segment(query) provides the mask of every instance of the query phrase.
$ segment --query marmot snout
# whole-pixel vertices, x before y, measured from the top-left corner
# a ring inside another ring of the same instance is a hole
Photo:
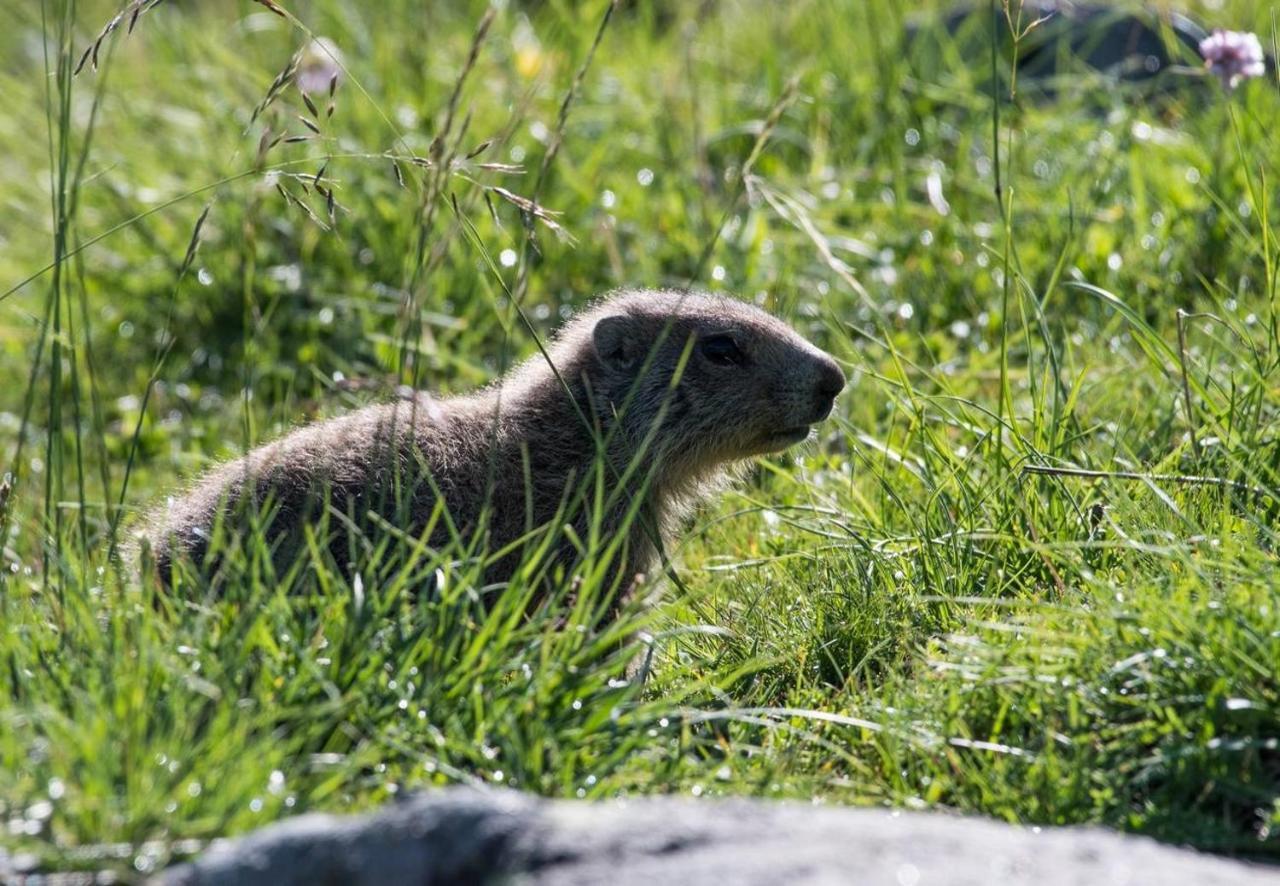
[[[809,435],[810,426],[826,418],[846,380],[836,362],[765,311],[729,298],[687,293],[643,292],[610,299],[565,329],[560,344],[571,344],[581,323],[591,326],[598,363],[598,390],[612,402],[622,403],[633,390],[634,404],[621,421],[637,436],[660,422],[662,429],[659,445],[664,451],[668,472],[713,470],[723,463],[783,449]]]
[[[267,530],[281,559],[294,556],[306,525],[314,526],[327,507],[333,513],[329,549],[344,569],[350,562],[353,534],[374,535],[388,521],[416,539],[434,525],[427,544],[442,548],[449,542],[448,523],[466,539],[484,531],[491,552],[567,523],[584,539],[590,526],[625,539],[615,567],[622,578],[650,570],[657,555],[654,540],[670,536],[695,503],[713,489],[727,464],[783,449],[807,437],[813,424],[827,418],[846,379],[835,361],[765,311],[732,298],[675,291],[628,291],[605,298],[567,323],[546,350],[491,385],[470,395],[440,400],[426,395],[371,407],[294,431],[214,470],[154,516],[144,530],[166,581],[177,557],[204,562],[215,523],[233,531],[244,522],[247,508],[270,504],[274,512]],[[519,545],[486,565],[486,580],[505,581],[521,561]],[[452,520],[428,522],[441,497]],[[556,557],[568,561],[575,552],[567,539],[556,546]],[[602,499],[591,492],[600,482],[608,492]]]

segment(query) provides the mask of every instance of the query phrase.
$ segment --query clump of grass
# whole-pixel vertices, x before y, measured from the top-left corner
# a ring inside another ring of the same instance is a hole
[[[1211,849],[1276,859],[1278,815],[1275,439],[1278,347],[1269,126],[1280,97],[1264,82],[1152,99],[1082,77],[1041,106],[1023,83],[993,128],[990,59],[965,57],[963,43],[909,44],[889,2],[804,3],[774,12],[766,32],[747,3],[690,9],[680,4],[438,8],[428,23],[408,0],[382,3],[375,23],[362,5],[322,0],[304,11],[162,4],[120,40],[141,10],[81,0],[19,10],[3,35],[0,185],[10,223],[0,234],[0,441],[8,485],[0,496],[0,811],[7,845],[38,852],[49,866],[145,871],[210,839],[309,808],[355,809],[419,787],[480,780],[561,797],[692,791],[958,809],[1032,823],[1097,822]],[[206,466],[305,418],[338,412],[411,383],[449,392],[488,381],[591,294],[618,285],[689,282],[760,299],[844,361],[852,379],[835,421],[799,454],[768,461],[686,535],[663,603],[600,621],[602,548],[591,546],[544,607],[527,610],[535,574],[502,589],[484,587],[470,540],[432,552],[391,531],[371,541],[360,580],[334,571],[319,548],[281,575],[258,537],[229,540],[222,591],[191,575],[172,594],[111,552],[136,513]],[[320,34],[341,48],[346,70],[326,96],[292,89],[291,59]],[[622,681],[641,633],[655,639],[647,684]],[[1250,6],[1227,3],[1211,24],[1259,28]],[[573,237],[532,239],[530,225],[551,221]],[[1010,92],[997,59],[996,96]]]

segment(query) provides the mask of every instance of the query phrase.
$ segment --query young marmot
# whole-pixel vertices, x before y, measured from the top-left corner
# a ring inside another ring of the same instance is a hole
[[[258,514],[282,562],[297,553],[305,528],[328,516],[329,550],[345,569],[365,539],[391,526],[434,547],[487,532],[485,550],[498,553],[484,572],[487,581],[504,582],[521,562],[521,538],[536,538],[538,528],[558,531],[552,555],[567,563],[575,555],[571,535],[584,540],[595,526],[606,542],[624,532],[613,575],[627,582],[655,566],[657,539],[667,540],[696,502],[711,490],[727,465],[787,447],[808,437],[811,425],[827,417],[846,380],[836,362],[765,311],[731,298],[699,293],[643,290],[617,293],[597,302],[566,324],[545,350],[491,385],[468,395],[439,400],[424,394],[303,427],[215,469],[153,516],[143,531],[165,581],[179,557],[204,564],[215,525],[232,535]]]

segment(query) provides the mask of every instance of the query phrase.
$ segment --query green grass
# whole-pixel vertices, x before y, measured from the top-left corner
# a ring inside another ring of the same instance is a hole
[[[1080,72],[1048,102],[1026,81],[993,123],[989,58],[949,43],[904,49],[900,4],[886,0],[626,4],[612,16],[586,68],[607,4],[507,0],[468,60],[485,4],[296,0],[286,21],[256,3],[162,4],[102,43],[99,70],[69,73],[114,9],[107,2],[8,3],[0,48],[0,292],[38,273],[0,301],[0,460],[12,473],[0,590],[0,810],[5,844],[56,865],[146,871],[170,857],[170,841],[230,835],[306,809],[359,809],[423,786],[476,781],[571,798],[643,793],[741,794],[957,810],[1036,824],[1100,823],[1217,851],[1280,858],[1280,566],[1276,559],[1280,447],[1280,337],[1276,310],[1276,81],[1253,81],[1232,94],[1192,76],[1162,97]],[[689,527],[660,605],[599,624],[599,542],[547,606],[525,616],[526,579],[479,604],[480,573],[462,545],[427,552],[389,531],[370,555],[358,589],[318,556],[279,576],[252,537],[229,560],[235,579],[217,596],[195,577],[171,595],[110,554],[138,514],[206,466],[301,421],[387,396],[402,382],[451,393],[483,383],[535,344],[510,310],[514,290],[541,334],[603,289],[691,283],[759,299],[841,360],[852,381],[817,443],[763,464]],[[314,116],[290,87],[250,121],[306,29],[335,41],[350,71]],[[1269,11],[1241,1],[1204,14],[1208,23],[1271,33]],[[622,680],[637,631],[654,638],[653,670],[643,687]],[[572,240],[521,214],[493,185],[547,207]],[[492,145],[448,174],[388,157],[461,158],[491,138]],[[308,136],[300,117],[318,117],[319,136],[259,150],[263,128]],[[332,222],[309,177],[323,170],[337,202]],[[1037,466],[1139,474],[1098,478],[1029,472]],[[443,592],[414,594],[435,575]]]

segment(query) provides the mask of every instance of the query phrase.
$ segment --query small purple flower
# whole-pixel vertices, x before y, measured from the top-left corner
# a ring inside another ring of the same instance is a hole
[[[1218,29],[1199,43],[1199,49],[1209,71],[1218,76],[1226,88],[1234,89],[1245,79],[1263,76],[1266,72],[1265,57],[1258,37],[1253,32],[1239,32]]]
[[[300,91],[310,94],[321,94],[328,91],[342,78],[342,55],[335,44],[326,37],[318,37],[308,43],[301,51],[295,81]]]

